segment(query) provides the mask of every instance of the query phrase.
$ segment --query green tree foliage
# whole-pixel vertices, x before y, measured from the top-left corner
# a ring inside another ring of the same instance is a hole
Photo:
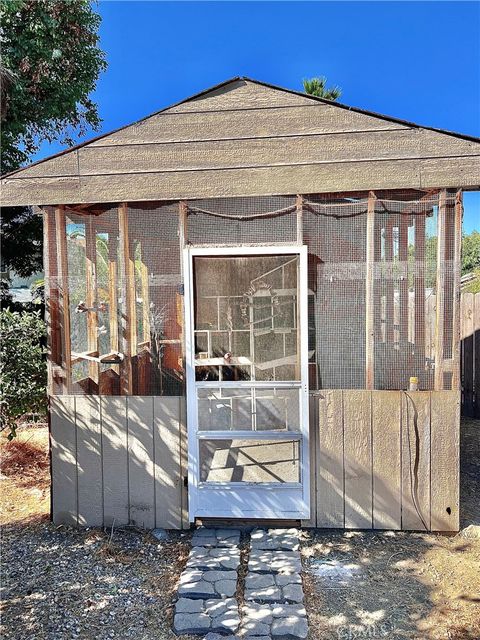
[[[0,388],[1,392],[0,407],[0,422],[1,428],[10,428],[9,439],[15,437],[15,421],[24,414],[44,411],[46,399],[46,369],[44,359],[45,323],[38,312],[15,312],[5,309],[0,312],[0,331],[2,338],[0,344]]]
[[[480,268],[480,232],[475,230],[468,235],[464,235],[462,241],[462,275],[473,271]]]
[[[327,88],[326,84],[327,82],[327,78],[323,76],[303,80],[303,84],[304,90],[307,94],[333,101],[337,100],[342,95],[342,90],[337,86]]]
[[[106,68],[105,56],[98,46],[98,32],[100,18],[87,0],[0,0],[0,11],[2,50],[2,64],[0,72],[2,82],[1,101],[1,174],[13,171],[29,160],[43,141],[58,141],[69,146],[91,128],[98,128],[100,121],[96,105],[88,96],[95,88],[100,72]],[[4,268],[13,269],[22,276],[27,276],[41,268],[41,220],[33,215],[29,208],[5,208],[2,212],[2,232],[4,236],[3,259]]]

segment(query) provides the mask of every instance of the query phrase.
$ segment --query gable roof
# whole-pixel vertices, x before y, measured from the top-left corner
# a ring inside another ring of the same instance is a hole
[[[94,138],[2,177],[3,205],[130,201],[282,193],[398,188],[453,187],[478,188],[480,181],[480,138],[424,126],[243,77],[235,77],[143,118],[131,124]],[[201,189],[198,178],[181,174],[203,171]],[[154,176],[149,188],[145,183],[145,174]],[[119,176],[126,176],[120,184]]]

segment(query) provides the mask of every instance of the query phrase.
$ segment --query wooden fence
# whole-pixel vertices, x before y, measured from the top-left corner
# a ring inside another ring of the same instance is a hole
[[[310,398],[311,518],[304,526],[362,529],[388,529],[457,531],[459,519],[459,393],[454,391],[421,392],[333,390],[313,392]],[[118,526],[129,523],[146,528],[161,527],[177,529],[188,527],[187,496],[184,481],[187,475],[186,460],[185,401],[180,397],[140,397],[59,396],[51,398],[52,478],[52,514],[54,522],[82,526]]]
[[[461,295],[461,353],[462,409],[462,415],[470,417],[480,418],[480,293],[463,293]]]

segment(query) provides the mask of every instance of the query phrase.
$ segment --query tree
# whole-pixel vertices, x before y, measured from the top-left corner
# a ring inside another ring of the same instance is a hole
[[[303,80],[303,85],[304,89],[307,94],[333,101],[337,100],[342,95],[342,90],[337,86],[326,88],[327,78],[323,76]]]
[[[1,103],[1,174],[20,168],[37,151],[42,142],[59,140],[63,144],[72,145],[77,137],[84,135],[90,128],[97,129],[100,123],[97,106],[88,96],[95,88],[99,75],[106,67],[105,56],[98,46],[98,30],[101,16],[94,12],[89,0],[0,0],[0,10],[2,49],[2,65],[0,72],[2,82]],[[16,270],[21,276],[27,276],[41,268],[41,222],[29,208],[5,208],[2,212],[2,232],[4,236],[3,268]]]
[[[464,235],[462,241],[462,275],[473,271],[480,268],[480,232],[475,230],[468,235]]]

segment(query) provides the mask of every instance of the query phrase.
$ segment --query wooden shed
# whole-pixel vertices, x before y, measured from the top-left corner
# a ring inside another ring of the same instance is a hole
[[[49,390],[52,472],[52,515],[54,522],[90,526],[133,523],[145,527],[182,528],[199,519],[301,521],[303,526],[455,531],[459,524],[459,281],[463,190],[480,188],[480,140],[372,113],[243,78],[235,78],[132,124],[1,178],[3,205],[35,205],[44,215],[49,351]],[[412,376],[418,380],[418,390],[409,390]]]

